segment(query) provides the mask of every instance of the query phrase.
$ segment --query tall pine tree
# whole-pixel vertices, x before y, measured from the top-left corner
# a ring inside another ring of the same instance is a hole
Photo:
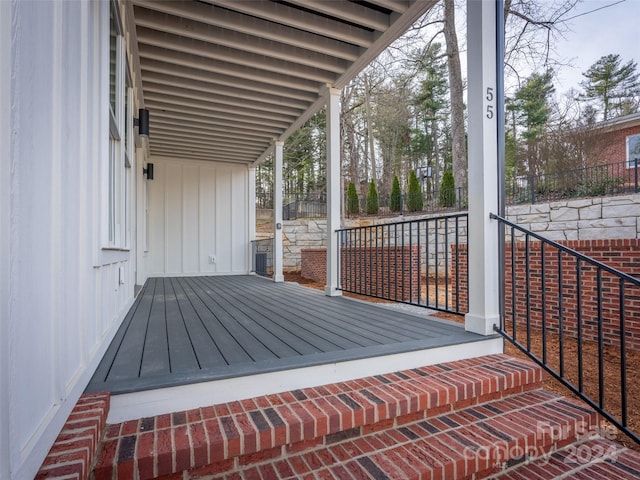
[[[580,98],[595,101],[601,108],[604,120],[628,113],[634,113],[638,108],[638,98],[640,94],[640,86],[639,75],[636,71],[637,64],[633,59],[623,65],[619,54],[610,54],[602,57],[592,65],[582,74],[585,78],[580,85],[585,89]]]

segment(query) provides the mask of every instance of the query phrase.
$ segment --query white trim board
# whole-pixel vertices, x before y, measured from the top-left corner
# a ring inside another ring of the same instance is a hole
[[[503,353],[503,339],[499,337],[474,342],[390,355],[268,373],[193,384],[111,396],[107,423],[112,424],[152,416],[203,407],[222,403],[292,390],[317,386],[430,365],[476,357]]]

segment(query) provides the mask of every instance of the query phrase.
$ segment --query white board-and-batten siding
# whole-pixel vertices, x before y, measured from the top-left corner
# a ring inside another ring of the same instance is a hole
[[[135,271],[135,235],[126,250],[104,250],[105,167],[109,157],[109,2],[0,2],[0,118],[1,122],[0,235],[0,478],[10,480],[33,478],[133,300]],[[131,198],[135,198],[135,181],[131,183]],[[128,213],[135,219],[135,202]]]
[[[249,257],[248,191],[249,171],[246,166],[212,162],[183,160],[158,157],[151,157],[149,161],[154,164],[154,179],[147,183],[149,198],[149,276],[245,274],[250,270]]]

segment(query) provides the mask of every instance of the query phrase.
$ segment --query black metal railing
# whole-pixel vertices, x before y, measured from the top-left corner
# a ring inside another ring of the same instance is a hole
[[[636,442],[640,443],[640,436],[629,428],[633,415],[640,415],[630,401],[636,402],[640,395],[640,386],[633,380],[637,372],[630,371],[627,365],[630,355],[637,355],[637,333],[640,329],[640,280],[556,242],[547,239],[496,215],[492,214],[505,228],[505,264],[503,284],[504,311],[500,327],[495,327],[499,333]],[[597,378],[595,382],[585,382],[586,377]]]
[[[506,191],[506,204],[534,203],[572,198],[589,197],[607,195],[614,195],[626,193],[635,193],[639,192],[638,160],[631,162],[622,162],[606,164],[534,175],[524,175],[515,177],[507,182]]]
[[[273,262],[274,240],[273,238],[268,238],[264,239],[256,240],[251,241],[252,249],[252,267],[251,271],[261,276],[270,277],[273,275]]]
[[[347,292],[454,313],[463,314],[466,304],[467,269],[461,265],[460,258],[461,245],[466,244],[467,230],[467,213],[415,220],[337,230],[340,260],[339,275],[339,289]]]

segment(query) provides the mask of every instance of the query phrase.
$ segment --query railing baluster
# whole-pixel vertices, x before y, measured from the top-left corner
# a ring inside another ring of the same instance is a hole
[[[540,280],[542,300],[542,313],[541,317],[542,325],[542,349],[543,361],[546,365],[547,361],[546,324],[546,274],[545,266],[546,264],[546,254],[545,247],[546,245],[543,241],[541,244],[541,276]]]
[[[422,274],[421,259],[421,247],[420,230],[420,226],[423,221],[417,221],[417,250],[418,256],[417,260],[418,276],[418,303],[420,306],[422,298],[421,281]]]
[[[398,254],[397,250],[398,242],[398,233],[397,224],[394,224],[394,269],[396,274],[394,276],[394,300],[398,300],[398,277],[397,273],[398,271]]]
[[[515,240],[515,229],[511,226],[511,277],[512,309],[512,330],[511,334],[513,339],[517,340],[516,319],[516,306],[516,271],[515,258],[516,260],[515,251],[516,247]]]
[[[438,220],[435,220],[435,244],[434,248],[435,266],[435,304],[436,308],[439,308],[439,247],[439,224]]]
[[[582,327],[582,286],[581,263],[580,258],[576,258],[576,283],[577,323],[577,329],[578,337],[577,341],[578,353],[578,380],[579,390],[582,394],[584,388],[583,379],[583,349],[582,340],[583,336]]]
[[[431,307],[430,294],[430,283],[429,279],[430,275],[429,269],[430,261],[430,248],[431,243],[429,239],[430,226],[429,228],[430,221],[428,218],[425,222],[425,243],[426,251],[425,255],[426,273],[426,277],[425,281],[426,285],[426,305]]]
[[[449,311],[449,263],[448,261],[450,252],[449,245],[449,235],[448,217],[445,217],[444,221],[445,239],[444,244],[445,250],[444,254],[445,262],[445,309]]]
[[[409,225],[409,303],[413,303],[413,230],[412,225],[413,227],[413,221]]]
[[[459,302],[460,295],[459,282],[459,229],[459,218],[460,217],[456,216],[455,221],[455,259],[455,276],[456,280],[455,289],[456,299],[455,310],[459,312],[460,311]]]
[[[627,395],[626,380],[627,375],[626,358],[626,340],[625,317],[624,311],[625,301],[625,284],[622,278],[619,281],[619,311],[620,323],[619,331],[620,339],[620,366],[621,388],[621,407],[622,425],[626,428],[628,425]]]
[[[530,236],[527,234],[525,237],[525,265],[526,287],[525,298],[526,296],[526,333],[527,351],[531,352],[531,310],[530,293],[531,289],[530,266]]]
[[[402,300],[406,299],[405,284],[405,274],[404,276],[405,268],[405,223],[401,223],[401,274],[400,274],[402,281],[401,294],[402,292]],[[396,278],[398,277],[397,270],[396,272]]]
[[[597,267],[596,276],[597,298],[597,318],[598,326],[597,324],[598,336],[598,373],[599,395],[599,402],[600,408],[604,408],[604,356],[603,333],[602,302],[602,270]]]
[[[559,303],[558,312],[559,345],[559,364],[560,376],[564,378],[564,323],[563,300],[563,286],[564,282],[563,279],[562,256],[562,250],[558,250],[558,305]]]

